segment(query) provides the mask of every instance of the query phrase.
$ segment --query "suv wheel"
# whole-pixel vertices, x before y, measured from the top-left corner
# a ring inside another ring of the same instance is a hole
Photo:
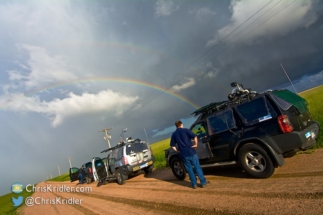
[[[184,180],[186,176],[186,170],[180,158],[178,157],[176,157],[172,159],[171,164],[172,171],[176,178],[180,180]]]
[[[271,176],[275,171],[274,165],[273,165],[272,161],[265,150],[260,146],[252,143],[245,145],[241,147],[238,154],[238,158],[240,163],[246,172],[250,174],[252,176],[258,178],[267,178]]]
[[[123,185],[125,181],[123,174],[121,173],[119,169],[117,169],[116,172],[116,176],[117,182],[119,185]]]

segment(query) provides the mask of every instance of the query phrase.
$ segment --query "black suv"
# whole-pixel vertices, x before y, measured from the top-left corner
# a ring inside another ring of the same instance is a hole
[[[287,90],[283,90],[267,91],[259,94],[249,89],[244,89],[242,85],[235,82],[230,85],[235,87],[229,95],[227,101],[212,103],[197,110],[192,114],[199,117],[189,129],[198,136],[198,145],[197,152],[201,166],[206,167],[220,166],[240,164],[244,170],[252,176],[258,178],[265,178],[270,177],[278,166],[283,166],[285,162],[283,158],[294,156],[298,150],[305,150],[315,145],[320,128],[318,123],[312,120],[308,109],[306,100],[295,94]],[[171,148],[165,150],[165,155],[167,163],[172,169],[173,173],[178,179],[183,180],[186,176],[186,171],[178,153]]]
[[[88,162],[82,165],[83,167],[84,165],[84,170],[85,176],[84,174],[84,179],[87,183],[88,184],[93,183],[91,182],[95,181],[93,173],[92,162]],[[69,169],[70,181],[72,182],[76,180],[79,180],[79,168],[73,167]]]

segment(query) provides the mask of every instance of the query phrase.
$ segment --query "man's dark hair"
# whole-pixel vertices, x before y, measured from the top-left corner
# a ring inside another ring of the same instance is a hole
[[[178,119],[175,123],[175,125],[177,128],[181,126],[182,124],[183,123],[179,120]]]

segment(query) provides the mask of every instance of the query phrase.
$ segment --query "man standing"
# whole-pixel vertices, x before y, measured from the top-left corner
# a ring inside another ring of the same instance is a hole
[[[176,130],[172,135],[171,138],[170,146],[177,152],[176,143],[179,150],[179,152],[185,167],[189,175],[190,180],[192,184],[193,189],[197,188],[197,183],[195,175],[193,168],[194,167],[196,173],[200,181],[201,185],[202,189],[203,188],[209,184],[210,182],[205,179],[203,172],[199,163],[198,157],[195,148],[197,147],[198,143],[197,136],[192,132],[188,129],[184,127],[182,122],[178,120],[178,121],[175,122]],[[190,141],[194,138],[194,144]]]
[[[79,183],[84,184],[84,177],[85,173],[84,169],[84,165],[82,165],[82,166],[79,170]]]

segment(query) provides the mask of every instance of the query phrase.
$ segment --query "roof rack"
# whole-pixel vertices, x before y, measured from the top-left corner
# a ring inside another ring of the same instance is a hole
[[[231,93],[231,94],[228,95],[228,100],[226,101],[218,102],[214,102],[200,108],[192,113],[192,115],[196,116],[202,114],[209,114],[217,111],[226,109],[227,107],[242,103],[246,101],[250,101],[253,97],[257,95],[258,93],[254,91],[251,91],[251,89],[245,89],[242,84],[238,84],[237,82],[233,82],[232,84],[231,82],[231,87],[235,87],[234,88]]]
[[[102,151],[100,152],[103,153],[108,152],[121,147],[125,145],[125,143],[123,142],[119,144],[118,145]]]
[[[196,116],[203,113],[213,112],[217,110],[220,110],[221,106],[223,107],[226,103],[228,103],[227,101],[223,101],[221,102],[217,102],[211,103],[205,106],[200,108],[192,113],[192,115]]]

